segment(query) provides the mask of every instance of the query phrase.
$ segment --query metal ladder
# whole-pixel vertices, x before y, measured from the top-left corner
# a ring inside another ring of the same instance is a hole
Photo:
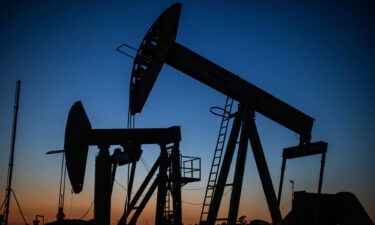
[[[171,195],[170,191],[167,191],[165,203],[164,215],[164,219],[167,221],[171,221],[170,220],[172,216],[172,212],[173,212],[171,209],[171,202],[170,195]]]
[[[233,98],[227,97],[224,109],[222,115],[220,115],[222,118],[215,149],[211,167],[209,175],[208,182],[203,203],[200,219],[200,224],[204,224],[207,219],[207,217],[216,186],[220,165],[226,137],[227,133],[230,116],[233,104]],[[217,106],[213,108],[218,108]],[[214,113],[215,115],[219,114]]]

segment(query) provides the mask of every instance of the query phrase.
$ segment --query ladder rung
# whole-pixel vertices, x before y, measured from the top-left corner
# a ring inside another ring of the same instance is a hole
[[[218,218],[215,220],[220,221],[224,221],[229,219],[227,218]]]
[[[228,183],[230,184],[226,184],[225,186],[232,186],[234,184],[232,183]]]

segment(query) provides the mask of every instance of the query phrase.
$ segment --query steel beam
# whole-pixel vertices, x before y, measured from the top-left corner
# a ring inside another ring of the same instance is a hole
[[[197,80],[226,95],[238,101],[242,104],[252,105],[256,111],[295,132],[301,135],[300,140],[302,145],[309,142],[311,138],[311,132],[314,119],[291,106],[236,75],[221,67],[187,48],[176,42],[174,42],[166,59],[166,63],[175,68]]]
[[[128,143],[129,140],[134,144],[165,144],[172,143],[177,141],[181,141],[181,135],[179,126],[174,126],[167,128],[155,128],[133,129],[92,129],[89,135],[89,139],[88,144],[91,145],[107,144],[112,145],[122,145]]]

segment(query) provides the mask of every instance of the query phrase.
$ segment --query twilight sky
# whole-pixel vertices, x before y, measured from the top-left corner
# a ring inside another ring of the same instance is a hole
[[[373,3],[353,1],[326,1],[322,3],[238,1],[182,1],[183,5],[176,41],[229,70],[314,118],[312,141],[328,141],[328,152],[323,187],[324,193],[354,192],[373,220],[375,220],[375,154],[373,148],[375,124],[374,90],[375,20]],[[75,101],[82,100],[93,128],[124,128],[126,124],[129,82],[132,63],[131,59],[114,50],[123,43],[138,47],[146,31],[163,11],[175,1],[118,1],[108,2],[88,1],[70,2],[44,1],[19,1],[10,3],[5,1],[0,4],[0,197],[4,199],[11,133],[15,84],[17,78],[22,80],[13,187],[30,224],[36,214],[45,215],[48,221],[54,221],[57,209],[60,155],[46,156],[45,152],[63,147],[65,124],[69,109]],[[209,113],[209,106],[223,106],[226,97],[165,64],[141,115],[137,115],[136,128],[167,127],[180,124],[182,132],[181,151],[183,155],[202,157],[202,181],[184,187],[183,194],[184,224],[198,222],[206,184],[220,119]],[[257,115],[257,124],[275,189],[278,188],[282,148],[298,144],[295,134],[261,115]],[[290,160],[287,165],[281,209],[284,216],[290,211],[291,189],[288,180],[293,178],[296,190],[317,191],[320,156],[313,156],[309,158]],[[239,215],[246,215],[248,219],[270,219],[254,160],[249,151],[247,161]],[[72,196],[68,182],[65,204],[65,213],[68,218],[81,218],[93,200],[94,159],[98,149],[90,148],[83,193]],[[112,224],[116,223],[123,210],[125,191],[116,183],[113,194]],[[138,224],[153,224],[155,195],[141,217]],[[142,158],[151,166],[158,154],[158,146],[145,146]],[[10,224],[20,224],[21,219],[12,201]],[[118,169],[117,181],[125,186],[126,167]],[[143,178],[147,171],[140,162],[137,177]],[[229,194],[224,197],[225,203],[229,198]],[[92,218],[90,213],[85,219]]]

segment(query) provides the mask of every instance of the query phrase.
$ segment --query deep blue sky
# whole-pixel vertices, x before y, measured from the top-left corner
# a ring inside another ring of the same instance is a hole
[[[375,28],[374,4],[356,1],[313,3],[290,2],[276,3],[264,3],[253,1],[206,1],[186,1],[183,5],[177,38],[178,42],[229,70],[316,119],[312,133],[313,141],[323,140],[330,143],[322,192],[333,193],[341,191],[350,191],[356,194],[371,216],[375,220],[375,183],[374,179],[375,157],[373,142],[375,138],[374,76]],[[122,43],[138,46],[148,28],[162,11],[175,2],[171,1],[65,2],[50,1],[22,2],[13,3],[5,2],[0,3],[0,155],[0,196],[4,195],[11,131],[15,83],[17,79],[22,79],[14,187],[26,208],[28,219],[39,213],[47,215],[50,221],[54,219],[57,201],[59,166],[59,157],[44,155],[47,150],[62,148],[67,114],[70,107],[76,100],[82,100],[94,128],[125,128],[128,103],[128,91],[132,60],[114,50]],[[180,124],[182,131],[181,150],[183,154],[203,157],[203,182],[190,185],[191,188],[205,186],[220,119],[209,113],[209,106],[222,106],[226,97],[165,64],[141,115],[137,116],[136,127],[167,127]],[[257,123],[274,184],[278,188],[282,148],[298,144],[294,133],[257,114]],[[243,190],[245,194],[241,202],[242,208],[239,212],[251,218],[259,217],[268,219],[264,197],[251,153],[249,152]],[[298,190],[316,191],[320,158],[314,157],[290,161],[286,173],[286,180],[294,179]],[[68,193],[66,210],[69,215],[69,203],[74,207],[70,217],[79,217],[91,203],[95,147],[89,155],[85,188],[83,194],[72,199]],[[282,207],[284,215],[290,208],[290,186],[286,181]],[[157,148],[146,147],[143,157],[150,165],[157,154]],[[203,199],[203,190],[184,194],[191,202],[200,203]],[[189,224],[198,221],[199,206],[192,208],[192,215],[184,217]],[[118,180],[124,183],[125,168],[119,172]],[[125,194],[119,189],[114,192],[121,200]],[[122,200],[118,204],[118,213],[122,210]],[[38,200],[50,198],[49,204]]]

